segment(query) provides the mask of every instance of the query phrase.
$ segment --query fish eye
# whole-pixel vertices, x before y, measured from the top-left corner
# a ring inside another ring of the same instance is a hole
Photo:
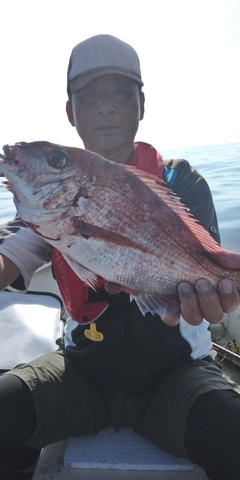
[[[51,166],[54,168],[59,169],[63,168],[66,164],[67,162],[67,158],[64,152],[57,152],[59,153],[53,152],[55,153],[50,154],[47,159],[50,166]]]

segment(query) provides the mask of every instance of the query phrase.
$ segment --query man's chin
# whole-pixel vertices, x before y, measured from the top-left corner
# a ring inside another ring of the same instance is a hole
[[[106,137],[99,139],[98,137],[98,142],[95,142],[95,143],[94,147],[87,149],[94,152],[103,157],[111,160],[112,156],[119,152],[120,149],[121,151],[122,143],[122,142],[112,138]]]

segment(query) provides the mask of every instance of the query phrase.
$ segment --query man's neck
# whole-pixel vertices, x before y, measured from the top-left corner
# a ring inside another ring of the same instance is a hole
[[[94,152],[109,160],[115,163],[122,164],[127,164],[134,150],[134,144],[132,144],[129,148],[129,146],[118,149],[104,151],[104,150],[96,152]]]

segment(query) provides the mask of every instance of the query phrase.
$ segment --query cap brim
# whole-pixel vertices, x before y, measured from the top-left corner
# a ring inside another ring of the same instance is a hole
[[[90,71],[86,73],[82,74],[71,81],[69,81],[69,85],[72,93],[74,94],[79,92],[83,87],[93,80],[103,75],[108,74],[117,74],[131,79],[141,86],[143,86],[144,85],[140,77],[139,77],[133,73],[129,72],[129,71],[114,67],[105,67],[103,68],[99,68],[95,70]]]

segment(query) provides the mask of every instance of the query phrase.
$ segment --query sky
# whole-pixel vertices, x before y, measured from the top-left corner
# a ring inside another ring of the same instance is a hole
[[[240,142],[240,0],[130,0],[124,1],[90,0],[9,0],[0,2],[1,33],[0,54],[1,73],[0,78],[0,146],[25,141],[47,140],[51,142],[79,147],[83,146],[75,130],[69,123],[65,114],[66,92],[66,73],[71,50],[76,44],[93,35],[104,33],[112,34],[129,43],[135,48],[139,55],[146,99],[146,112],[135,139],[151,143],[159,150]]]

